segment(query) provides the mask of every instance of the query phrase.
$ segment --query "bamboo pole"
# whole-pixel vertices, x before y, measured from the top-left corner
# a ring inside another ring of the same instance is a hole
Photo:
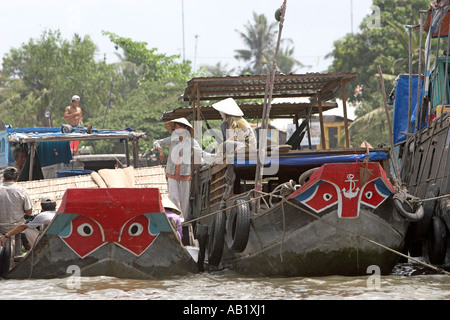
[[[387,120],[389,125],[390,135],[391,150],[393,155],[394,161],[393,161],[395,173],[397,179],[400,179],[400,175],[399,171],[398,162],[397,156],[394,148],[393,137],[393,133],[392,122],[391,124],[388,108],[384,83],[381,67],[378,64],[378,71],[380,78],[381,88],[383,96],[383,101],[384,103]]]
[[[287,0],[284,0],[282,7],[282,9],[279,26],[278,40],[277,43],[270,76],[268,74],[267,78],[265,92],[264,103],[261,126],[260,135],[260,142],[259,151],[257,157],[257,162],[255,174],[255,190],[262,190],[262,180],[267,144],[267,135],[268,123],[270,114],[271,106],[271,102],[276,70],[278,52],[280,46],[282,30],[284,22],[286,10],[286,6]],[[257,201],[257,210],[258,212],[260,203],[261,202]]]

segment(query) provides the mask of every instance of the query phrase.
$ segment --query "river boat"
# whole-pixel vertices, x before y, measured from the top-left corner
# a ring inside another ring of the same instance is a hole
[[[392,93],[392,99],[394,106],[394,142],[398,148],[401,166],[401,179],[413,197],[410,201],[423,202],[424,217],[420,220],[411,224],[406,237],[407,247],[410,256],[421,257],[429,264],[447,269],[450,267],[450,239],[448,235],[450,230],[450,161],[449,157],[450,141],[450,116],[449,57],[450,47],[449,42],[441,39],[448,38],[450,23],[450,0],[432,1],[428,10],[420,11],[420,24],[411,32],[418,32],[422,40],[426,34],[426,40],[420,43],[420,53],[425,46],[424,62],[420,56],[417,72],[410,67],[409,72],[398,76],[395,87]]]
[[[47,226],[43,226],[40,235],[31,250],[21,256],[20,235],[8,240],[5,247],[0,249],[0,276],[7,279],[52,278],[75,276],[109,276],[122,278],[151,279],[193,273],[197,272],[196,250],[182,245],[176,226],[166,214],[161,201],[167,196],[167,187],[163,166],[139,167],[138,155],[138,142],[145,134],[128,130],[97,130],[90,128],[77,128],[70,132],[64,132],[64,128],[39,128],[9,129],[2,133],[3,143],[26,144],[29,151],[25,171],[27,179],[17,183],[27,189],[33,202],[34,214],[38,214],[40,207],[39,199],[44,194],[50,194],[56,200],[58,211],[51,223]],[[103,140],[115,139],[124,143],[127,152],[129,140],[133,147],[132,160],[136,167],[130,165],[131,159],[126,151],[126,168],[92,170],[76,169],[59,170],[59,177],[43,178],[40,165],[48,159],[53,159],[68,147],[69,142],[75,140]],[[52,155],[45,154],[45,150],[49,151]]]
[[[406,235],[410,222],[399,214],[395,208],[393,196],[399,191],[390,172],[390,148],[375,148],[352,146],[348,135],[345,90],[345,83],[354,80],[357,73],[311,73],[307,74],[274,75],[272,98],[310,98],[305,102],[273,103],[270,118],[291,118],[298,128],[285,145],[269,145],[264,163],[264,170],[275,166],[279,169],[263,171],[262,188],[255,187],[257,167],[256,154],[237,155],[229,162],[199,165],[194,164],[192,191],[192,206],[191,218],[200,247],[199,264],[205,263],[208,269],[227,268],[244,275],[291,276],[363,275],[377,270],[382,274],[389,274],[400,258],[397,253],[404,249]],[[245,118],[263,119],[263,104],[248,102],[252,99],[264,99],[268,76],[250,76],[194,78],[189,81],[182,97],[191,104],[192,108],[179,108],[164,114],[162,120],[166,121],[183,116],[194,121],[194,135],[201,133],[201,121],[218,120],[221,115],[210,106],[199,106],[202,101],[212,102],[233,97],[241,107]],[[323,110],[338,107],[332,100],[341,94],[343,102],[345,129],[345,146],[337,148],[326,148],[323,120]],[[312,146],[309,129],[309,120],[312,114],[319,114],[321,134],[318,148]],[[309,146],[305,148],[300,143],[303,138],[309,140]],[[300,126],[297,119],[304,119]]]

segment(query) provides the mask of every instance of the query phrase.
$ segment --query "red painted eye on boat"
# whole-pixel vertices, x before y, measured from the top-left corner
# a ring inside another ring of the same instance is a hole
[[[138,256],[144,252],[152,243],[157,236],[157,234],[155,235],[151,234],[150,229],[150,220],[146,215],[141,215],[135,217],[123,225],[119,238],[118,244],[124,248],[128,250]]]
[[[373,195],[372,191],[369,191],[365,193],[365,197],[368,199],[371,199]]]
[[[83,223],[77,227],[77,230],[78,234],[84,237],[87,237],[92,235],[93,233],[93,227],[88,223]]]
[[[333,197],[332,194],[328,193],[324,193],[323,195],[323,199],[326,201],[330,201],[332,198]]]
[[[129,228],[128,227],[128,232],[130,236],[138,236],[143,233],[144,227],[143,228],[142,224],[138,223],[134,222],[136,223],[131,224]]]

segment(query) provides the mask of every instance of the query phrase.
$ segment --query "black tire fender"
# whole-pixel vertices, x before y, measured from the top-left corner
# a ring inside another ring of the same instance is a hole
[[[437,199],[432,200],[423,201],[423,206],[424,214],[423,218],[417,221],[416,230],[416,235],[420,238],[425,237],[429,232],[433,216],[435,215],[437,203],[438,203]],[[431,184],[428,188],[426,194],[425,199],[433,198],[439,196],[439,187],[435,184]]]
[[[199,243],[199,250],[197,262],[198,270],[199,272],[203,272],[204,270],[205,252],[206,248],[206,244],[208,229],[207,225],[205,225],[197,223],[196,226],[196,237]]]
[[[434,216],[431,223],[429,241],[428,250],[430,262],[435,265],[440,265],[444,263],[446,255],[447,247],[447,234],[445,225],[442,219],[438,216]]]
[[[226,214],[223,210],[215,215],[213,222],[208,230],[210,230],[208,238],[208,264],[212,266],[219,266],[222,256],[225,239],[226,218]]]
[[[249,204],[243,199],[236,199],[234,203],[234,207],[228,212],[226,228],[226,242],[228,247],[232,252],[239,253],[245,250],[247,245],[250,231],[250,209]]]
[[[11,239],[7,239],[7,240],[4,247],[0,246],[0,275],[2,275],[6,273],[10,270],[11,266],[11,257],[12,253],[11,246]]]

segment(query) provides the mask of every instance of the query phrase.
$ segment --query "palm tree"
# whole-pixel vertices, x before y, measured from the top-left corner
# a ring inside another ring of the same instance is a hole
[[[311,66],[302,64],[301,62],[297,60],[293,57],[294,53],[294,47],[290,48],[288,44],[285,48],[281,48],[278,55],[277,64],[277,70],[285,74],[289,74],[290,73],[295,72],[295,67],[306,68],[311,68]],[[290,43],[292,43],[292,39],[285,39]]]
[[[242,61],[247,62],[247,64],[242,71],[245,72],[250,72],[254,74],[262,74],[267,73],[270,68],[270,64],[272,57],[273,48],[276,42],[275,37],[278,31],[276,29],[276,22],[269,24],[264,14],[259,15],[254,12],[253,14],[254,24],[248,23],[244,27],[246,32],[243,32],[236,30],[249,48],[250,49],[245,49],[235,50],[236,53],[235,58]]]
[[[267,19],[264,14],[259,15],[253,12],[254,25],[249,22],[244,26],[245,32],[237,31],[249,49],[243,49],[235,50],[236,53],[235,58],[248,63],[241,71],[241,73],[261,74],[265,74],[269,72],[272,65],[272,60],[274,55],[278,32],[277,27],[277,22],[273,22],[269,24]],[[288,47],[292,43],[292,39],[282,39],[281,44],[288,42],[286,48],[280,48],[277,61],[278,71],[285,73],[285,74],[293,72],[295,66],[308,67],[293,58],[294,47]]]
[[[234,68],[230,69],[228,69],[228,65],[226,64],[222,64],[220,61],[213,66],[211,65],[206,65],[205,68],[205,72],[207,77],[219,77],[227,75],[231,75],[234,71]]]

